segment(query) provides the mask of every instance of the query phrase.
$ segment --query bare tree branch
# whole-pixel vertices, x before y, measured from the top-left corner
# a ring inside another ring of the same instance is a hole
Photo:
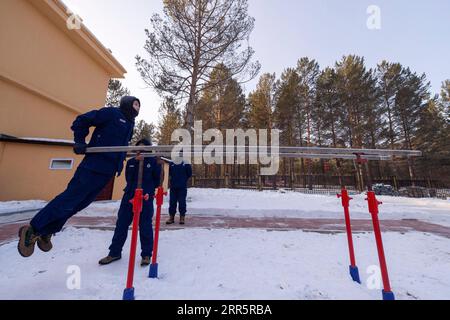
[[[210,76],[216,66],[221,65],[225,66],[229,71],[230,78],[237,77],[239,81],[249,81],[256,76],[260,68],[259,62],[252,62],[254,51],[247,42],[254,27],[254,19],[248,15],[248,0],[164,0],[164,17],[154,14],[150,20],[153,31],[146,30],[147,39],[144,47],[148,54],[148,58],[136,57],[136,66],[146,84],[154,88],[162,96],[170,95],[177,99],[186,100],[186,113],[185,125],[189,127],[193,124],[195,112],[195,105],[202,91],[221,84],[220,82],[210,81]]]

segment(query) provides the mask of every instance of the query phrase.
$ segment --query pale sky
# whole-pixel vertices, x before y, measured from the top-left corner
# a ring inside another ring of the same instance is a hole
[[[345,54],[354,54],[365,56],[367,67],[372,68],[383,59],[393,62],[399,62],[419,73],[425,72],[432,85],[433,92],[438,94],[442,80],[450,79],[450,64],[449,60],[450,44],[450,0],[444,0],[319,0],[249,0],[250,5],[249,12],[256,20],[250,43],[256,52],[255,57],[262,65],[261,73],[274,71],[278,77],[285,68],[294,66],[299,58],[305,56],[316,59],[322,67],[331,66]],[[162,0],[63,0],[70,9],[81,16],[84,23],[104,45],[112,50],[113,54],[128,72],[124,84],[133,94],[141,99],[142,105],[140,118],[156,124],[161,100],[153,90],[146,87],[136,70],[134,57],[138,54],[144,57],[146,53],[143,47],[146,39],[144,29],[150,27],[150,17],[153,13],[162,11]],[[367,9],[371,4],[380,7],[381,30],[370,30],[367,26],[368,14]],[[245,85],[246,93],[254,89],[257,79]]]

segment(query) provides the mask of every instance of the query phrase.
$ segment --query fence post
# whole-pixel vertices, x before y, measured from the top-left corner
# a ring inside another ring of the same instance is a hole
[[[225,175],[225,188],[229,188],[229,175],[227,172]]]
[[[393,182],[395,191],[398,191],[399,190],[398,185],[397,179],[396,176],[393,176]]]

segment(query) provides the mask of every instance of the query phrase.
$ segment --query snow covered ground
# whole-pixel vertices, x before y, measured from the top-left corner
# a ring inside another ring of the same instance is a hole
[[[189,210],[194,214],[201,214],[220,215],[225,214],[235,216],[270,217],[315,218],[342,218],[343,212],[340,200],[333,196],[303,194],[298,192],[282,191],[262,191],[219,189],[191,189],[189,195],[190,199]],[[381,196],[377,198],[384,203],[380,208],[380,219],[415,219],[450,226],[450,200],[430,199],[414,199],[410,198]],[[371,219],[367,207],[367,203],[365,194],[353,196],[350,207],[352,218],[359,219]]]
[[[352,282],[348,274],[348,263],[346,239],[344,234],[328,235],[298,231],[280,232],[241,229],[231,230],[216,230],[187,229],[162,232],[159,260],[159,279],[147,279],[148,268],[141,268],[137,263],[135,277],[136,299],[214,299],[369,299],[380,300],[381,291],[372,287],[377,284],[372,268],[378,264],[373,234],[359,234],[355,236],[356,255],[361,275],[362,285]],[[107,251],[113,232],[68,228],[55,238],[55,249],[49,254],[38,252],[27,260],[17,254],[15,242],[0,247],[0,299],[121,299],[125,284],[129,243],[125,245],[124,259],[110,266],[100,267],[96,263]],[[384,237],[388,264],[393,289],[398,299],[450,299],[450,240],[421,233],[385,233]],[[73,283],[73,270],[80,270],[80,289],[69,289]]]
[[[31,200],[27,201],[10,201],[0,202],[0,215],[3,214],[7,214],[18,211],[20,212],[32,210],[37,210],[43,207],[46,203],[45,201],[41,200]]]
[[[300,231],[269,231],[258,229],[187,229],[162,232],[159,256],[160,276],[158,280],[147,279],[148,269],[136,265],[135,285],[136,299],[381,299],[380,288],[372,289],[379,279],[374,271],[379,263],[373,233],[359,233],[354,236],[356,256],[363,284],[359,285],[351,281],[348,272],[348,252],[345,234],[323,234]],[[112,231],[68,228],[54,238],[55,249],[45,255],[36,248],[36,254],[27,260],[18,255],[15,241],[0,246],[0,299],[120,299],[125,285],[129,251],[129,242],[125,246],[122,260],[110,266],[99,267],[96,262],[105,255],[112,237]],[[385,232],[383,237],[392,287],[398,299],[450,299],[450,239],[420,232],[397,233]],[[189,194],[189,215],[248,217],[254,218],[269,217],[323,218],[342,219],[343,215],[340,200],[331,196],[307,195],[293,192],[198,189],[190,189]],[[384,203],[380,208],[380,219],[415,219],[450,227],[450,200],[378,197]],[[31,213],[1,216],[4,212],[32,210],[44,205],[43,201],[0,202],[0,224],[27,218]],[[80,215],[96,217],[115,216],[119,205],[118,201],[97,203],[84,210]],[[353,219],[370,219],[364,195],[356,195],[351,203],[351,213]],[[74,279],[72,272],[80,268],[81,289],[70,290],[66,283]]]
[[[188,198],[188,206],[189,214],[195,215],[249,217],[278,217],[301,218],[320,218],[343,219],[343,211],[340,200],[333,196],[317,195],[311,195],[287,191],[263,191],[220,189],[195,189],[189,189]],[[427,222],[450,226],[450,200],[432,199],[419,199],[400,197],[381,196],[377,198],[384,203],[380,207],[380,220],[390,220],[415,219]],[[115,216],[121,201],[95,203],[79,214],[82,216]],[[350,205],[351,216],[355,219],[370,219],[364,194],[354,195]],[[0,202],[0,213],[9,211],[20,210],[24,207],[29,208],[43,206],[46,202],[38,201],[20,201],[16,202]],[[164,209],[169,205],[165,201]]]

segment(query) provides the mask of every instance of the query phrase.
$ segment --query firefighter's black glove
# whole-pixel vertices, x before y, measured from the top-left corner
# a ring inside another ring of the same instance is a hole
[[[80,155],[82,155],[86,154],[87,144],[83,143],[76,143],[73,148],[75,154]]]

